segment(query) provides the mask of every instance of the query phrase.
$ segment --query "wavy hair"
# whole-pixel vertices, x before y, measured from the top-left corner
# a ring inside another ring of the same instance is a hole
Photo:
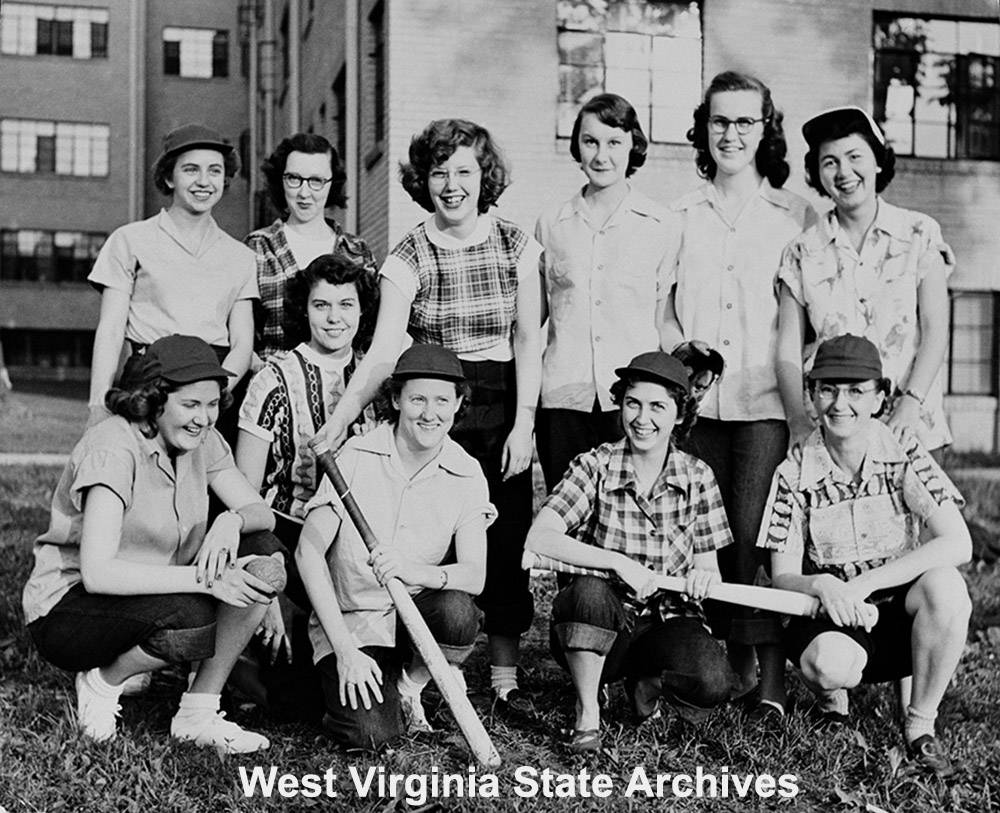
[[[783,129],[783,114],[775,108],[769,88],[756,77],[734,71],[726,71],[715,76],[706,91],[703,101],[694,111],[694,124],[687,134],[696,151],[696,163],[698,175],[709,180],[714,180],[718,167],[710,152],[708,123],[711,113],[711,99],[715,94],[734,91],[756,91],[761,96],[761,117],[763,121],[763,134],[755,156],[755,165],[758,172],[769,181],[774,188],[781,188],[789,177],[790,168],[786,159],[787,145]]]
[[[400,182],[413,201],[432,214],[435,210],[428,186],[430,171],[447,161],[459,147],[470,147],[474,150],[481,173],[480,195],[477,204],[478,212],[483,215],[493,206],[510,183],[510,174],[503,154],[488,130],[470,121],[462,119],[442,119],[433,121],[420,133],[411,140],[408,156],[410,161],[400,163]]]
[[[823,144],[845,138],[853,134],[861,136],[871,148],[880,171],[876,179],[876,193],[881,193],[890,183],[894,177],[896,157],[891,145],[880,143],[863,120],[859,117],[855,119],[837,122],[831,126],[817,145],[809,148],[804,159],[805,171],[807,184],[824,197],[831,197],[822,184],[819,168],[819,152]]]
[[[176,385],[161,378],[145,383],[136,383],[130,386],[126,380],[129,370],[127,365],[121,386],[109,390],[105,397],[105,405],[112,414],[121,416],[131,423],[138,425],[141,433],[152,440],[158,433],[156,422],[163,410],[170,393],[176,391],[186,385]],[[212,379],[219,383],[221,397],[219,407],[220,414],[232,404],[232,396],[228,389],[227,382],[221,379]]]
[[[571,135],[570,150],[572,156],[579,164],[582,160],[579,145],[579,136],[583,117],[588,114],[594,114],[602,124],[628,132],[632,138],[632,146],[629,155],[626,177],[630,177],[640,167],[645,163],[648,146],[648,140],[643,132],[634,107],[625,99],[617,94],[604,93],[591,98],[578,112]]]
[[[319,256],[287,282],[284,295],[285,319],[285,330],[293,343],[307,342],[311,337],[308,315],[308,302],[313,289],[321,280],[335,285],[354,284],[358,295],[360,310],[358,330],[352,342],[354,350],[365,351],[370,345],[377,316],[379,300],[378,278],[361,264],[342,253],[336,252]]]
[[[345,207],[347,203],[346,189],[347,175],[338,152],[334,146],[322,135],[311,133],[297,133],[282,140],[271,154],[262,162],[262,171],[265,178],[270,199],[282,216],[287,217],[289,209],[286,196],[283,179],[289,155],[293,152],[301,152],[307,154],[325,154],[329,156],[331,181],[325,207]]]
[[[664,387],[673,399],[677,407],[678,421],[671,434],[671,441],[679,443],[686,439],[698,416],[698,402],[696,398],[677,385],[669,384],[640,375],[629,375],[618,378],[610,387],[613,403],[620,408],[628,391],[635,384],[641,381],[651,381]]]

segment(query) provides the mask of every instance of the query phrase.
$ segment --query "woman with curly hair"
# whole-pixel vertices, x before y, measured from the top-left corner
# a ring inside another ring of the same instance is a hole
[[[254,350],[262,363],[281,351],[289,351],[299,343],[293,335],[300,326],[285,313],[285,286],[303,269],[319,256],[337,252],[363,266],[374,278],[377,272],[374,257],[364,239],[345,232],[335,220],[325,217],[326,209],[346,206],[345,188],[347,176],[336,148],[323,136],[311,133],[297,133],[281,141],[262,166],[269,196],[281,216],[272,224],[253,232],[244,240],[255,254],[261,307],[256,315],[256,331]]]
[[[200,662],[170,726],[171,736],[230,753],[252,752],[268,747],[268,739],[226,720],[219,711],[220,693],[238,657],[256,629],[284,576],[271,511],[236,467],[228,446],[213,425],[228,397],[225,384],[232,373],[219,364],[213,348],[197,337],[174,335],[154,341],[143,356],[130,365],[124,388],[109,391],[106,404],[113,416],[88,429],[72,453],[53,496],[50,526],[34,546],[34,567],[23,594],[25,620],[41,656],[58,667],[76,672],[77,720],[84,734],[99,741],[115,738],[120,696],[127,678],[178,663]],[[262,555],[279,559],[263,563],[273,573],[265,582],[244,568]],[[208,524],[209,490],[228,508]]]
[[[541,399],[537,422],[538,455],[549,490],[555,487],[575,456],[605,442],[621,439],[621,422],[610,393],[616,361],[661,346],[660,329],[672,279],[671,232],[665,227],[670,214],[631,185],[628,180],[646,162],[647,142],[632,104],[620,96],[606,92],[586,101],[576,117],[569,150],[588,181],[570,200],[542,212],[536,226],[536,237],[545,249],[543,269],[546,295],[543,306],[548,322],[548,336],[543,358]]]
[[[498,520],[490,527],[486,585],[478,601],[485,612],[496,701],[503,707],[517,689],[516,672],[520,634],[530,627],[534,607],[526,573],[519,564],[532,510],[531,458],[535,411],[539,393],[541,360],[540,335],[541,287],[538,274],[541,247],[517,225],[488,213],[510,181],[506,162],[487,129],[462,119],[444,119],[431,122],[409,145],[409,162],[401,166],[401,181],[408,194],[432,216],[408,232],[390,254],[381,270],[379,313],[372,345],[314,445],[323,448],[340,446],[350,425],[375,395],[381,382],[391,373],[408,331],[415,344],[438,343],[459,355],[471,390],[469,414],[453,428],[452,437],[480,462],[490,485],[490,498],[498,510]]]
[[[793,438],[808,438],[815,421],[804,405],[802,372],[809,369],[820,342],[847,333],[866,337],[877,346],[892,386],[885,421],[898,434],[912,430],[927,450],[938,450],[952,441],[943,408],[943,391],[939,373],[948,344],[948,279],[955,261],[936,221],[926,215],[892,206],[880,196],[894,177],[895,154],[876,122],[861,107],[845,106],[819,113],[802,126],[809,148],[805,160],[807,179],[813,189],[832,200],[834,207],[786,248],[779,273],[781,304],[780,329],[781,376]],[[815,334],[815,344],[805,344],[806,326]]]
[[[727,71],[713,78],[687,135],[695,147],[698,172],[707,182],[670,205],[678,218],[675,288],[667,308],[667,347],[686,341],[704,352],[714,347],[725,359],[726,373],[701,402],[700,417],[685,448],[711,465],[722,493],[736,545],[719,556],[725,580],[751,585],[769,558],[754,551],[772,472],[786,454],[788,431],[776,373],[778,322],[778,301],[774,285],[783,247],[815,217],[806,200],[782,188],[789,174],[781,113],[775,108],[769,88],[753,76]],[[731,662],[749,691],[757,681],[757,661],[760,667],[758,715],[785,713],[784,665],[778,620],[744,608],[724,607],[725,617],[713,618],[715,629],[726,635]]]
[[[570,672],[577,695],[573,730],[567,745],[572,753],[599,751],[601,746],[599,686],[625,677],[627,692],[639,720],[655,715],[661,697],[688,720],[703,720],[709,709],[728,700],[739,681],[728,664],[723,650],[706,629],[700,601],[720,578],[716,551],[733,543],[716,480],[706,464],[676,447],[693,425],[698,410],[683,362],[658,350],[638,355],[626,367],[615,370],[618,380],[611,386],[615,403],[620,409],[625,438],[579,455],[538,512],[526,543],[530,550],[575,565],[613,572],[617,582],[589,576],[576,577],[553,601],[552,636],[554,657]],[[655,576],[682,575],[687,581],[683,596],[656,590]]]

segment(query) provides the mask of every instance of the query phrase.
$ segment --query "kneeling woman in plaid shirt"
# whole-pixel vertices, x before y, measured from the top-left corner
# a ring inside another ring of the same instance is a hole
[[[904,719],[907,748],[923,768],[944,776],[954,770],[935,733],[934,724],[940,702],[960,660],[966,638],[972,604],[958,566],[971,557],[971,538],[959,510],[964,501],[946,476],[912,434],[899,439],[880,419],[890,387],[877,349],[869,340],[848,333],[821,343],[807,383],[820,423],[797,454],[786,459],[776,470],[757,545],[771,549],[774,586],[803,592],[821,599],[824,618],[791,620],[788,630],[788,657],[799,664],[806,683],[816,692],[819,710],[829,721],[846,722],[848,707],[847,690],[862,682],[873,683],[913,676],[912,697]],[[877,624],[865,618],[865,603],[875,604],[879,611]]]
[[[568,749],[576,753],[601,749],[599,686],[623,677],[639,719],[656,714],[661,696],[686,719],[698,722],[712,707],[728,701],[738,683],[723,650],[706,629],[700,601],[720,579],[716,550],[733,543],[717,483],[708,465],[674,447],[673,440],[683,438],[695,420],[696,407],[682,362],[659,351],[638,355],[627,367],[617,369],[612,395],[621,412],[625,439],[602,445],[578,457],[537,514],[526,544],[530,550],[571,564],[610,571],[618,580],[579,576],[557,594],[553,604],[553,655],[570,672],[577,694],[575,722]],[[683,596],[656,590],[657,575],[687,576]]]

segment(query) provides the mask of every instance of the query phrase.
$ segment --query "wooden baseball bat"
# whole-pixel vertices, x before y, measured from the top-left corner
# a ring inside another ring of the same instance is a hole
[[[815,617],[820,609],[819,599],[799,592],[774,588],[719,582],[709,590],[708,598],[728,603],[761,609],[782,614],[810,617]],[[556,572],[611,578],[612,574],[608,571],[576,566],[525,550],[522,560],[522,569],[550,570]],[[672,592],[683,592],[686,582],[683,577],[658,575],[656,581],[658,588]],[[873,616],[872,624],[877,621],[878,611],[876,605],[867,604],[867,612]]]
[[[501,759],[488,734],[466,694],[458,682],[445,657],[403,583],[397,578],[388,579],[385,586],[417,651],[423,659],[450,709],[475,758],[484,767],[498,767]],[[375,548],[378,542],[340,470],[331,451],[317,453],[317,466],[329,479],[369,551]]]

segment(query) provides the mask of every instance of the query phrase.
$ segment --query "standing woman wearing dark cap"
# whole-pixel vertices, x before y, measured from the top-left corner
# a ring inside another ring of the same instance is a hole
[[[782,120],[768,87],[755,77],[730,71],[715,76],[695,114],[688,138],[694,144],[696,165],[705,183],[671,203],[677,222],[676,284],[667,306],[666,346],[697,355],[712,346],[725,359],[726,375],[703,395],[698,419],[684,448],[711,465],[721,491],[736,544],[719,554],[725,580],[753,584],[760,568],[769,566],[768,557],[757,552],[755,545],[771,476],[787,451],[788,432],[776,374],[778,301],[774,285],[783,247],[815,217],[806,200],[783,188],[789,174]],[[713,622],[719,632],[726,632],[729,656],[747,691],[757,683],[757,664],[761,668],[755,716],[781,716],[785,707],[784,665],[779,618],[743,608],[726,607]]]
[[[233,146],[216,132],[200,124],[186,124],[165,135],[163,151],[153,168],[155,186],[172,200],[168,207],[149,219],[128,224],[113,232],[103,247],[88,278],[102,295],[100,318],[95,337],[90,390],[90,425],[109,415],[103,399],[115,379],[124,340],[128,341],[133,354],[140,354],[156,339],[174,334],[195,335],[210,344],[230,374],[229,387],[235,386],[247,372],[253,347],[253,305],[258,293],[253,253],[218,227],[211,213],[240,164]]]
[[[806,122],[802,130],[809,147],[805,160],[807,180],[816,191],[832,200],[834,207],[786,247],[779,275],[780,297],[779,375],[794,440],[807,437],[814,423],[803,404],[803,369],[810,369],[816,347],[823,341],[848,332],[871,340],[879,350],[891,388],[884,419],[894,431],[912,430],[927,450],[936,450],[952,442],[946,422],[939,371],[947,348],[949,324],[947,278],[953,269],[953,257],[937,222],[926,215],[893,206],[880,196],[894,177],[895,155],[875,121],[862,108],[847,106],[824,111]],[[815,332],[816,343],[806,347],[804,339],[807,325]]]
[[[262,167],[270,198],[281,215],[273,224],[251,233],[245,241],[255,255],[261,307],[257,316],[254,350],[262,363],[278,352],[293,350],[299,325],[289,325],[285,311],[285,292],[287,283],[319,256],[336,253],[357,262],[375,280],[376,266],[373,254],[364,239],[345,232],[335,220],[324,216],[327,208],[346,206],[345,186],[347,177],[337,150],[321,134],[297,133],[283,140],[265,161]]]

